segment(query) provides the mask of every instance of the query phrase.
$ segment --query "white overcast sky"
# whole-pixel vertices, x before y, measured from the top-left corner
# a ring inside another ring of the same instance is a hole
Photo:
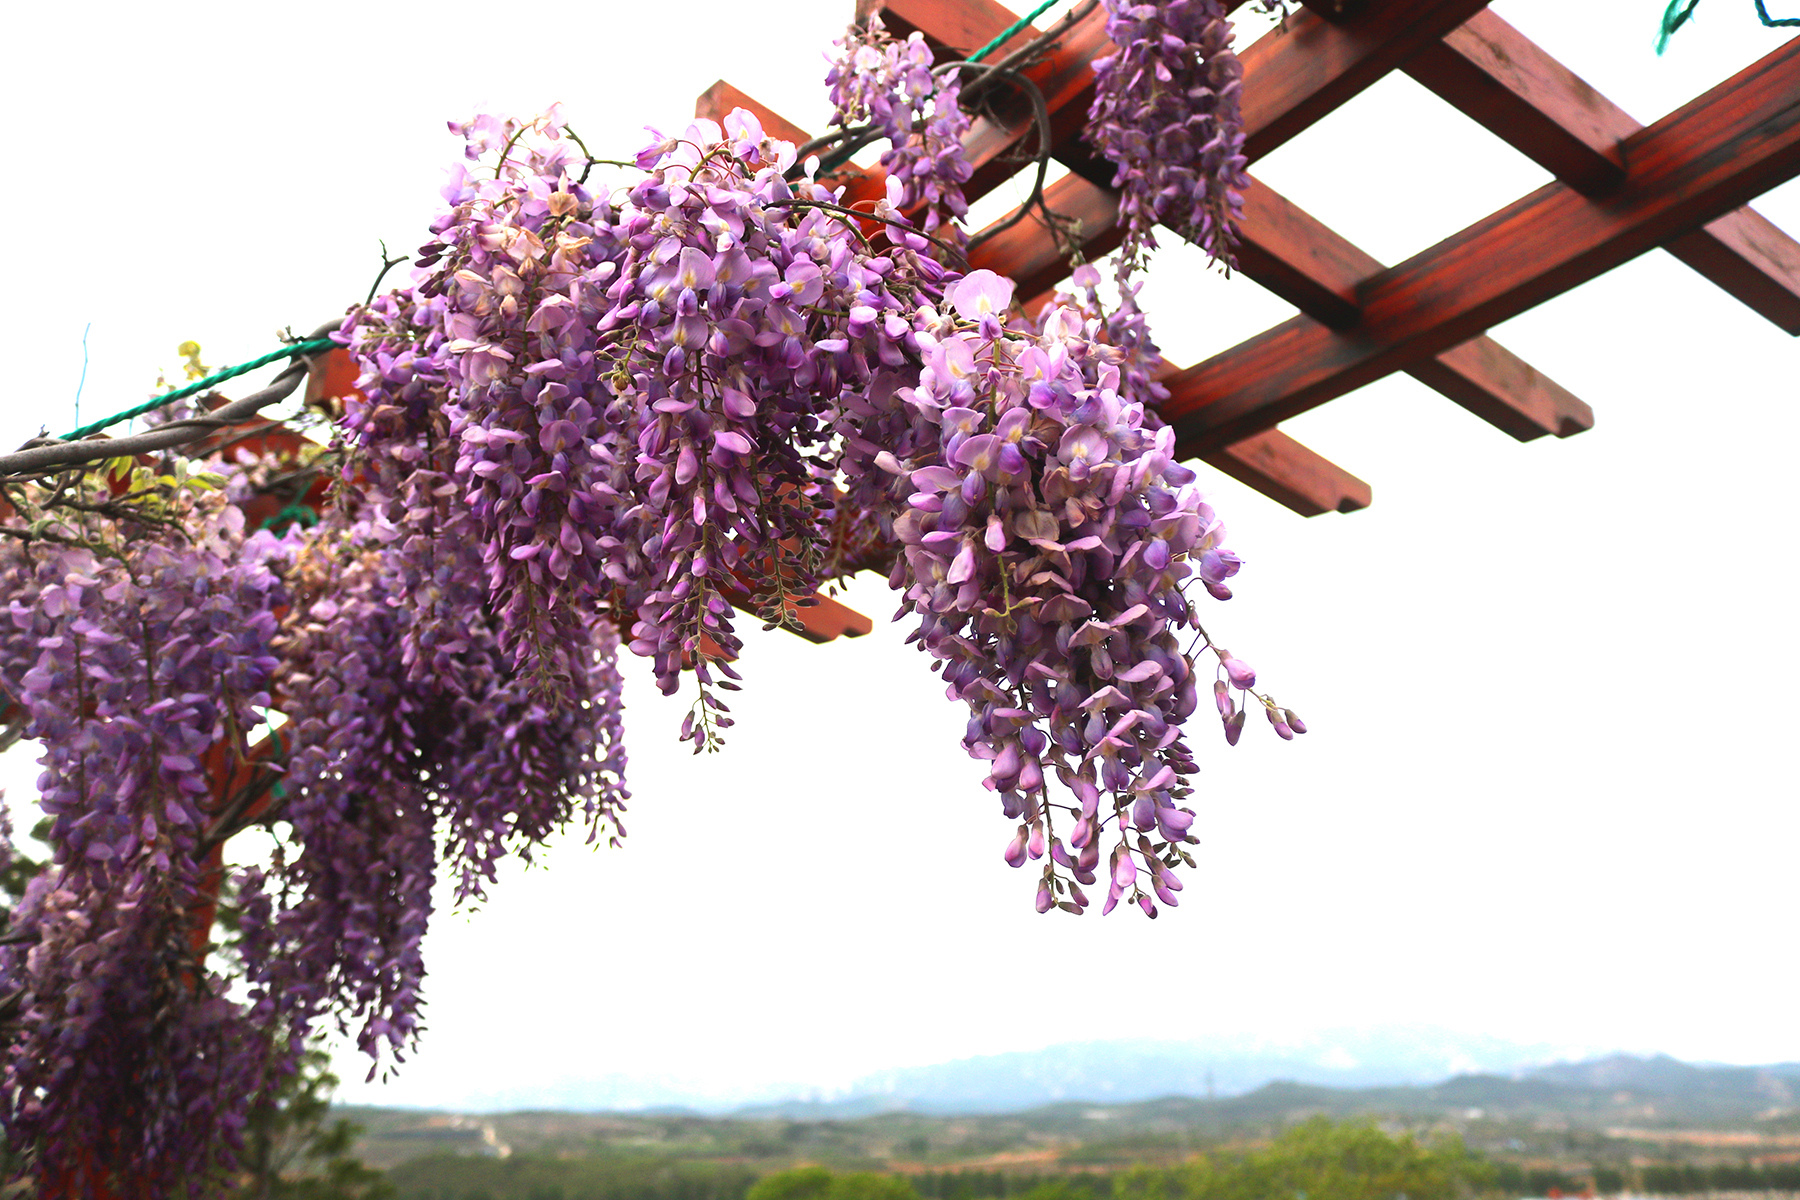
[[[1031,875],[1000,861],[1011,829],[958,744],[964,720],[888,618],[894,602],[872,579],[852,599],[881,622],[874,637],[817,648],[778,633],[751,638],[737,735],[724,754],[693,760],[675,743],[679,715],[634,663],[628,704],[635,798],[625,849],[593,854],[572,837],[473,916],[441,914],[429,941],[429,1035],[395,1083],[347,1092],[374,1102],[475,1105],[605,1077],[671,1079],[704,1096],[744,1097],[782,1081],[824,1087],[885,1067],[1114,1036],[1307,1038],[1329,1028],[1427,1024],[1591,1051],[1623,1049],[1738,1062],[1800,1059],[1793,1009],[1796,809],[1792,531],[1795,343],[1664,253],[1656,251],[1491,332],[1596,409],[1596,429],[1568,441],[1517,444],[1404,376],[1378,383],[1284,427],[1375,486],[1370,511],[1304,520],[1221,476],[1211,491],[1248,566],[1208,624],[1315,732],[1292,746],[1254,725],[1235,751],[1202,723],[1198,872],[1164,919],[1036,916]],[[443,124],[482,109],[530,113],[557,99],[596,154],[634,152],[644,124],[682,125],[697,93],[721,76],[813,129],[824,119],[821,50],[849,19],[850,0],[573,6],[511,19],[489,4],[326,3],[293,10],[241,3],[30,7],[11,18],[3,94],[16,145],[4,160],[14,282],[0,294],[14,367],[0,406],[0,443],[70,427],[87,332],[84,418],[136,403],[189,337],[218,365],[263,353],[280,327],[310,328],[363,296],[378,248],[418,246],[455,144]],[[1385,262],[1401,260],[1541,184],[1542,171],[1398,75],[1258,164],[1257,175]],[[1502,0],[1495,9],[1639,119],[1650,122],[1780,44],[1742,0],[1709,0],[1661,60],[1651,50],[1661,0]],[[1192,363],[1292,313],[1251,281],[1205,274],[1193,255],[1166,250],[1144,298],[1169,357]],[[1777,224],[1800,231],[1800,190],[1788,186],[1758,203]],[[36,768],[18,751],[0,763],[15,806],[28,798]]]

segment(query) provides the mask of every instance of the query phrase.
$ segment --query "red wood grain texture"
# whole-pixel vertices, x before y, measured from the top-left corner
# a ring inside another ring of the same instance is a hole
[[[1368,507],[1373,499],[1370,485],[1279,430],[1270,430],[1202,456],[1203,461],[1299,514],[1308,517],[1331,512],[1349,513]]]
[[[1252,162],[1284,144],[1405,62],[1418,51],[1442,38],[1485,7],[1485,0],[1374,0],[1352,15],[1330,21],[1308,8],[1288,16],[1285,33],[1272,33],[1245,47],[1240,56],[1244,68],[1243,103],[1247,155]]]
[[[1420,47],[1439,44],[1422,33],[1455,23],[1464,7],[1389,1],[1354,19],[1327,20],[1309,11],[1290,16],[1287,33],[1265,37],[1246,49],[1246,122],[1253,148],[1279,138],[1284,112],[1307,112],[1314,118],[1341,104]],[[1359,287],[1384,266],[1262,183],[1254,182],[1246,194],[1238,254],[1240,271],[1304,312],[1337,329],[1360,321]],[[1592,427],[1593,412],[1577,398],[1486,337],[1420,364],[1410,373],[1520,441],[1547,435],[1564,436]],[[1058,155],[1075,173],[1046,189],[1051,209],[1080,220],[1085,253],[1095,258],[1118,245],[1116,193],[1109,187],[1113,168],[1076,140],[1059,142]],[[1034,296],[1054,286],[1067,272],[1067,258],[1043,224],[1029,218],[983,241],[971,254],[971,266],[991,268],[1016,278],[1022,296]],[[977,45],[1004,29],[1010,15],[993,3],[960,4],[955,0],[893,0],[896,26],[962,53],[961,41]],[[1279,80],[1278,101],[1256,109],[1248,96]],[[1374,44],[1385,37],[1396,48],[1377,52]]]
[[[1798,38],[1626,141],[1620,149],[1629,167],[1626,183],[1609,196],[1590,200],[1565,183],[1552,183],[1362,285],[1363,321],[1352,330],[1336,331],[1312,317],[1300,316],[1175,377],[1166,413],[1182,433],[1185,451],[1198,454],[1238,441],[1417,360],[1438,353],[1728,211],[1800,172],[1800,45]]]
[[[1800,243],[1751,207],[1746,206],[1663,244],[1669,253],[1790,335],[1800,335]]]
[[[1331,328],[1350,328],[1360,319],[1357,287],[1382,271],[1383,265],[1260,182],[1247,191],[1239,254],[1239,271]],[[1575,434],[1593,426],[1592,410],[1572,394],[1484,335],[1442,354],[1406,367],[1408,373],[1518,440]],[[1021,296],[1037,296],[1051,288],[1067,273],[1067,263],[1046,229],[1029,218],[982,243],[971,255],[971,265],[1014,274]],[[1055,210],[1081,217],[1089,254],[1099,254],[1117,244],[1115,193],[1070,175],[1046,191]]]
[[[1429,45],[1402,66],[1403,71],[1582,194],[1599,197],[1624,183],[1627,172],[1621,144],[1644,127],[1496,15],[1484,10],[1439,42]],[[1800,244],[1750,208],[1744,206],[1665,244],[1672,254],[1790,334],[1800,334]]]
[[[1364,90],[1422,48],[1436,41],[1483,7],[1483,0],[1374,0],[1353,15],[1330,21],[1309,10],[1289,15],[1285,33],[1271,34],[1244,48],[1244,118],[1249,159],[1266,154]],[[1105,165],[1103,179],[1082,168],[1092,164],[1092,154],[1078,138],[1094,93],[1091,61],[1111,48],[1104,34],[1104,13],[1097,9],[1061,40],[1054,53],[1026,71],[1044,91],[1051,113],[1058,158],[1100,183],[1111,179],[1111,165]],[[900,36],[919,31],[934,48],[965,55],[1003,31],[1016,17],[993,0],[858,0],[858,17],[879,9],[888,28]],[[1001,183],[1010,171],[993,178],[992,160],[1031,130],[1022,105],[1009,110],[1006,121],[978,121],[969,141],[981,186],[969,189],[971,200]]]

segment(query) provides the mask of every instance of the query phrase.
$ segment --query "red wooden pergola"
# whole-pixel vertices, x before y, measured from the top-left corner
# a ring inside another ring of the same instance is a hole
[[[1172,393],[1161,413],[1178,431],[1180,447],[1304,516],[1365,508],[1370,485],[1279,431],[1279,422],[1401,370],[1519,441],[1581,433],[1594,423],[1590,407],[1491,339],[1483,331],[1659,246],[1789,333],[1800,334],[1800,245],[1745,203],[1800,172],[1800,39],[1795,39],[1655,124],[1644,128],[1476,0],[1306,0],[1305,7],[1242,52],[1246,154],[1253,164],[1392,71],[1402,71],[1551,173],[1555,181],[1402,263],[1387,267],[1265,185],[1254,180],[1246,195],[1237,256],[1239,270],[1297,308],[1300,315],[1166,379]],[[1045,191],[1049,208],[1078,220],[1084,253],[1096,258],[1119,243],[1113,169],[1081,137],[1093,90],[1092,60],[1109,52],[1103,9],[1061,24],[1052,50],[1024,68],[1050,106],[1054,156],[1070,173]],[[921,32],[941,62],[965,59],[1013,24],[1017,16],[992,0],[857,0],[858,19],[876,12],[896,37]],[[1012,276],[1033,306],[1070,271],[1068,257],[1040,219],[1029,216],[975,247],[970,264]],[[972,201],[1005,183],[1018,170],[1020,146],[1035,135],[1024,101],[1002,99],[976,119],[966,143],[975,172],[966,193]],[[738,106],[753,110],[776,135],[804,142],[806,133],[722,80],[700,96],[696,113],[716,120]],[[851,205],[883,195],[881,171],[846,167],[835,173]],[[1040,32],[1027,27],[993,52],[994,60],[1023,47]]]
[[[1483,331],[1659,246],[1790,334],[1800,334],[1800,245],[1745,204],[1800,172],[1800,39],[1793,40],[1649,127],[1637,123],[1476,0],[1307,0],[1284,27],[1244,49],[1243,103],[1251,162],[1282,145],[1388,73],[1401,70],[1551,173],[1554,181],[1402,263],[1387,267],[1259,181],[1247,191],[1237,256],[1239,270],[1297,308],[1301,314],[1207,360],[1170,374],[1163,416],[1178,432],[1180,447],[1304,516],[1359,510],[1370,503],[1370,485],[1279,431],[1278,423],[1401,370],[1518,440],[1582,433],[1594,422],[1587,405],[1489,338]],[[1042,91],[1051,115],[1053,155],[1070,173],[1045,191],[1049,208],[1077,222],[1086,256],[1104,255],[1120,240],[1112,169],[1081,137],[1093,91],[1092,61],[1110,50],[1098,7],[1063,23],[1049,51],[1021,68]],[[993,0],[857,0],[857,18],[877,12],[898,37],[920,32],[942,62],[964,59],[1014,24],[1016,16]],[[1029,216],[976,247],[970,265],[1012,276],[1032,308],[1069,273],[1068,255],[1041,221]],[[1034,125],[1023,101],[1001,95],[974,122],[966,144],[975,172],[966,194],[976,200],[1011,179]],[[233,747],[216,747],[216,811],[259,805],[275,776],[265,763],[277,746],[265,738],[244,760]],[[697,115],[718,119],[739,106],[755,111],[771,133],[800,143],[806,133],[721,80],[699,97]],[[826,598],[795,613],[813,642],[868,633],[870,620]],[[323,359],[307,391],[313,401],[343,394],[355,381],[342,351]],[[834,173],[852,206],[884,196],[882,172],[847,166]],[[228,437],[294,453],[298,435],[269,423]],[[1039,32],[1027,27],[995,51],[996,59],[1024,47]],[[196,913],[196,939],[206,940],[211,913]],[[269,500],[252,523],[280,507]]]
[[[1161,414],[1178,432],[1180,447],[1304,516],[1359,510],[1370,504],[1370,485],[1279,431],[1278,423],[1396,371],[1404,371],[1519,441],[1580,433],[1593,425],[1589,406],[1483,334],[1489,328],[1655,247],[1662,247],[1788,333],[1800,335],[1800,244],[1744,204],[1800,172],[1800,37],[1649,127],[1642,127],[1476,0],[1307,0],[1281,30],[1244,50],[1243,108],[1251,162],[1294,137],[1392,70],[1403,71],[1556,176],[1554,181],[1401,264],[1385,266],[1259,181],[1247,190],[1237,253],[1239,270],[1297,308],[1301,315],[1165,379],[1172,393]],[[1049,50],[1023,65],[1050,108],[1052,153],[1070,172],[1045,190],[1049,208],[1076,221],[1084,255],[1102,256],[1120,241],[1112,165],[1096,156],[1082,136],[1093,91],[1092,61],[1108,51],[1103,8],[1085,5],[1057,24]],[[859,21],[878,11],[894,35],[922,34],[940,61],[961,61],[1012,26],[1017,17],[994,0],[856,0]],[[969,265],[1012,276],[1032,309],[1070,272],[1069,256],[1041,220],[1029,216],[975,246]],[[965,145],[975,170],[966,194],[976,200],[1012,178],[1035,125],[1023,99],[1001,96],[975,118]],[[234,748],[218,748],[217,810],[264,804],[279,747],[265,738],[243,759]],[[870,632],[870,619],[824,596],[794,611],[801,636],[817,643]],[[739,106],[756,112],[769,132],[801,144],[809,135],[722,80],[700,95],[696,113],[717,120]],[[301,438],[275,421],[215,434],[197,453],[228,443],[295,455]],[[356,377],[345,352],[316,359],[307,391],[312,404],[347,394]],[[884,196],[882,171],[846,165],[832,174],[852,207]],[[996,49],[996,59],[1026,46],[1040,32],[1026,27]],[[253,524],[278,512],[282,502],[265,496],[247,515]],[[318,504],[327,484],[319,477],[299,501]],[[747,588],[727,596],[747,606]]]

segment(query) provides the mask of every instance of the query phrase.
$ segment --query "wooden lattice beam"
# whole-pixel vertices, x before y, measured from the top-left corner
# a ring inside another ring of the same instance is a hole
[[[1485,0],[1382,0],[1359,9],[1354,18],[1333,23],[1306,9],[1289,15],[1285,34],[1263,38],[1244,49],[1244,118],[1250,159],[1267,154],[1386,75],[1422,48],[1444,36],[1484,7]],[[901,38],[918,31],[939,56],[966,57],[1009,26],[1017,16],[995,0],[857,0],[858,18],[879,10],[888,29]],[[1079,136],[1093,95],[1091,60],[1107,52],[1104,11],[1097,9],[1069,31],[1046,61],[1028,72],[1044,91],[1053,115],[1053,130],[1060,157]],[[969,142],[979,170],[990,161],[989,143],[998,140],[1004,149],[1028,130],[1027,108],[1017,103],[999,107],[1000,121],[978,121]],[[994,60],[1025,43],[1027,30],[989,56]]]
[[[1554,182],[1366,283],[1359,290],[1363,317],[1356,329],[1340,332],[1309,316],[1300,316],[1176,377],[1165,413],[1182,433],[1185,450],[1198,454],[1241,439],[1462,341],[1740,206],[1800,172],[1800,45],[1798,38],[1623,143],[1628,178],[1616,192],[1591,200],[1566,183]]]
[[[1350,329],[1360,320],[1359,286],[1382,271],[1383,265],[1259,181],[1247,193],[1238,254],[1240,272],[1331,328]],[[1570,435],[1592,428],[1594,418],[1589,406],[1488,337],[1484,336],[1404,368],[1407,373],[1518,440]],[[1042,226],[1027,220],[998,233],[973,252],[970,265],[1010,271],[1020,282],[1022,295],[1039,295],[1067,274],[1067,259]],[[1082,219],[1085,249],[1091,256],[1104,253],[1118,243],[1116,193],[1076,176],[1067,176],[1045,192],[1053,210]]]
[[[1628,175],[1621,145],[1644,127],[1496,15],[1484,10],[1439,42],[1429,45],[1402,66],[1406,73],[1580,193],[1601,198],[1625,184]],[[1669,252],[1788,333],[1800,335],[1800,244],[1749,207],[1742,207],[1664,244]]]
[[[1247,157],[1255,162],[1361,93],[1424,48],[1438,41],[1485,7],[1486,0],[1378,0],[1332,22],[1307,9],[1289,15],[1285,33],[1266,36],[1244,48],[1240,56],[1244,69],[1243,104]]]
[[[1306,10],[1291,15],[1286,33],[1263,38],[1244,50],[1247,154],[1255,158],[1293,135],[1296,120],[1311,123],[1347,101],[1482,7],[1467,0],[1389,0],[1339,24]],[[1243,273],[1306,313],[1337,329],[1352,326],[1360,319],[1359,287],[1384,268],[1379,262],[1259,182],[1250,187],[1240,233],[1239,266]],[[1568,435],[1593,427],[1589,406],[1493,341],[1483,337],[1407,368],[1417,379],[1519,440]],[[1075,173],[1051,186],[1045,196],[1052,210],[1080,219],[1084,252],[1095,258],[1118,245],[1116,193],[1109,186],[1114,170],[1079,137],[1080,122],[1052,119],[1058,158]],[[1013,14],[991,0],[863,0],[858,15],[881,9],[889,28],[899,33],[918,32],[941,53],[965,55],[1009,26]],[[1021,295],[1036,296],[1067,274],[1066,255],[1042,225],[1027,219],[981,243],[970,263],[1010,274],[1020,283]],[[1075,117],[1084,118],[1092,98],[1091,58],[1109,48],[1095,15],[1071,32],[1059,49],[1057,102],[1075,106]],[[1010,122],[1013,138],[1027,137],[1027,124]],[[1071,74],[1070,58],[1082,59],[1084,72]],[[1062,126],[1073,124],[1075,134],[1058,137]]]

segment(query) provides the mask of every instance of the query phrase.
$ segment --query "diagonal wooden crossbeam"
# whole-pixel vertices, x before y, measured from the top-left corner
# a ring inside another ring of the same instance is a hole
[[[1368,484],[1277,430],[1267,430],[1207,454],[1204,461],[1304,516],[1354,511],[1368,506],[1372,495]],[[718,121],[736,107],[756,113],[765,130],[799,145],[811,135],[724,80],[717,82],[701,94],[696,103],[696,115]],[[1009,264],[1001,261],[990,268],[1008,274]],[[1068,262],[1062,258],[1058,279],[1068,274]],[[852,183],[868,178],[858,170]],[[870,186],[863,181],[858,191]]]
[[[1360,320],[1359,285],[1382,270],[1383,265],[1259,181],[1247,193],[1238,254],[1240,272],[1332,328],[1350,328]],[[1406,372],[1521,442],[1546,435],[1567,436],[1593,427],[1593,414],[1586,404],[1485,335],[1405,368]],[[1023,221],[983,242],[971,256],[971,265],[1011,270],[1024,295],[1035,295],[1055,285],[1068,271],[1066,256],[1040,225]],[[1116,192],[1072,174],[1045,191],[1051,209],[1082,220],[1084,248],[1091,256],[1105,253],[1118,243]]]
[[[1618,139],[1639,127],[1497,18],[1479,11],[1441,38],[1420,39],[1427,20],[1434,35],[1459,10],[1427,0],[1386,0],[1345,16],[1321,0],[1313,6],[1334,12],[1334,21],[1306,11],[1292,16],[1285,36],[1265,38],[1246,49],[1246,111],[1251,152],[1260,153],[1344,101],[1395,65],[1444,58],[1448,46],[1463,66],[1432,72],[1435,87],[1460,79],[1469,109],[1479,110],[1480,92],[1509,91],[1553,110],[1546,97],[1568,100],[1569,124],[1619,163]],[[1360,289],[1373,275],[1342,271],[1360,257],[1363,267],[1379,266],[1344,243],[1332,247],[1318,238],[1331,232],[1264,190],[1245,220],[1245,270],[1327,326],[1347,328],[1360,319]],[[1492,343],[1477,343],[1400,366],[1519,438],[1577,431],[1592,422],[1583,405],[1510,355],[1491,353]],[[1673,253],[1786,329],[1792,320],[1800,246],[1751,210],[1739,208],[1698,229],[1679,231],[1668,242]],[[1085,219],[1105,226],[1111,215],[1107,197],[1065,179],[1054,198]],[[904,29],[934,20],[950,0],[888,0],[889,26]],[[1091,183],[1105,183],[1111,169],[1078,144],[1061,144],[1057,155]],[[962,37],[978,35],[995,20],[1001,11],[989,0],[962,3]],[[947,27],[923,31],[953,54],[964,52]],[[1102,251],[1117,239],[1096,226],[1095,248]],[[1262,218],[1281,217],[1290,228],[1271,230]],[[1528,105],[1516,97],[1509,112],[1519,116]],[[1296,239],[1294,217],[1312,232]],[[1293,62],[1303,46],[1311,63]],[[1014,234],[1014,251],[1031,232]],[[1598,106],[1599,117],[1579,111]]]
[[[1262,154],[1355,96],[1480,7],[1465,0],[1390,0],[1344,25],[1331,24],[1306,11],[1292,15],[1287,35],[1262,39],[1245,50],[1247,152]],[[1383,265],[1259,182],[1250,189],[1240,230],[1239,266],[1242,272],[1300,309],[1334,327],[1352,326],[1361,318],[1357,288]],[[1570,435],[1592,427],[1593,413],[1583,402],[1485,336],[1407,368],[1415,377],[1519,440]],[[1076,121],[1073,134],[1057,142],[1056,155],[1078,176],[1054,184],[1047,197],[1053,210],[1080,218],[1084,252],[1095,257],[1117,245],[1115,192],[1109,187],[1114,168],[1085,144]],[[992,0],[864,0],[863,11],[880,8],[889,27],[920,34],[947,55],[967,54],[959,39],[994,36],[1011,22],[1011,14]],[[1023,221],[983,246],[982,266],[1005,261],[1027,296],[1054,285],[1066,269],[1065,254],[1045,228]],[[1080,87],[1064,87],[1083,117],[1092,98],[1092,70],[1087,68]],[[1080,32],[1079,47],[1088,57],[1111,48],[1100,36]],[[1027,128],[1014,123],[1014,137],[1024,137]]]
[[[1602,197],[1625,185],[1628,170],[1620,146],[1644,127],[1492,12],[1484,11],[1404,63],[1401,70],[1585,196]],[[1663,248],[1785,331],[1800,335],[1800,244],[1750,207],[1742,207],[1666,243]]]
[[[1273,425],[1460,342],[1686,232],[1705,225],[1800,172],[1800,44],[1798,38],[1621,144],[1627,179],[1611,194],[1590,199],[1565,182],[1551,183],[1454,236],[1367,281],[1359,289],[1363,319],[1354,330],[1338,331],[1310,316],[1300,316],[1175,377],[1165,415],[1176,425],[1188,453],[1201,453]]]

